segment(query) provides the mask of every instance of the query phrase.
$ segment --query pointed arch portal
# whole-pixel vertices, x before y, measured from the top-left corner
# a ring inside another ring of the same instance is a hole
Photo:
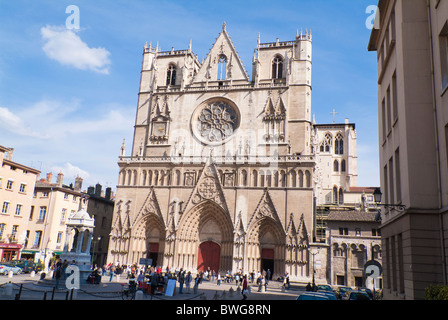
[[[216,272],[219,271],[220,265],[220,253],[221,249],[220,245],[215,242],[211,241],[206,241],[199,244],[198,255],[198,262],[197,269],[200,273],[200,271],[212,270]]]

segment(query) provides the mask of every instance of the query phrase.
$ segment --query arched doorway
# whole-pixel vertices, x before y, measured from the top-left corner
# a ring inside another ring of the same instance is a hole
[[[183,214],[178,226],[178,233],[176,237],[176,247],[175,258],[172,266],[192,270],[196,269],[199,271],[213,268],[215,272],[232,269],[233,253],[233,225],[229,215],[214,201],[207,200],[201,202],[194,207]]]
[[[147,253],[147,257],[148,259],[152,259],[152,263],[151,265],[155,267],[156,266],[158,265],[159,246],[159,243],[157,242],[149,242],[148,244]]]
[[[199,272],[209,270],[207,269],[214,270],[215,272],[219,271],[220,263],[220,253],[221,249],[220,245],[215,242],[211,241],[205,241],[199,245],[198,254],[198,262],[197,269]]]
[[[267,280],[271,280],[274,271],[274,249],[267,248],[263,248],[261,251],[261,270],[264,270],[265,272],[270,271],[270,279]]]

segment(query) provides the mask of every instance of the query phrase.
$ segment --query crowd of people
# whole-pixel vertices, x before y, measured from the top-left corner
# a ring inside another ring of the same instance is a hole
[[[131,264],[109,263],[100,267],[96,265],[92,267],[92,271],[86,281],[92,284],[98,284],[102,281],[103,277],[108,278],[109,282],[118,281],[128,281],[130,286],[134,286],[140,289],[145,289],[150,288],[151,295],[155,293],[158,289],[164,292],[169,279],[174,279],[178,282],[179,294],[188,293],[196,293],[200,284],[204,281],[215,283],[219,287],[222,283],[233,284],[242,287],[243,299],[247,298],[247,288],[249,283],[256,284],[259,292],[266,288],[272,279],[272,270],[254,271],[247,273],[242,270],[232,273],[230,270],[226,272],[216,272],[208,268],[207,270],[198,272],[193,275],[191,271],[187,271],[182,268],[171,269],[169,266],[164,270],[159,266],[155,267],[136,264]],[[66,260],[62,261],[60,259],[52,265],[53,277],[58,285],[60,279],[66,278],[66,269],[71,264],[76,264],[75,260],[70,263]],[[276,281],[282,281],[285,288],[289,289],[289,275],[287,272],[284,277],[278,277]]]

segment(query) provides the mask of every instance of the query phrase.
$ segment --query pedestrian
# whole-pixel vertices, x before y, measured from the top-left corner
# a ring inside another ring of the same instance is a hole
[[[183,292],[183,288],[185,281],[185,274],[183,270],[181,269],[179,273],[179,279],[178,277],[179,283],[179,294],[182,294]]]
[[[55,286],[57,290],[58,289],[59,283],[60,277],[61,279],[62,268],[61,266],[57,266],[54,273],[55,282]]]
[[[185,278],[185,284],[187,291],[188,295],[190,292],[190,287],[192,279],[192,276],[190,271],[189,270]]]
[[[247,300],[248,289],[247,288],[248,286],[247,281],[247,277],[245,274],[243,277],[242,286],[242,290],[243,300]]]
[[[111,265],[109,269],[110,278],[110,282],[112,282],[115,274],[115,266],[113,265]]]
[[[310,283],[308,283],[306,287],[306,291],[312,291],[312,288]]]
[[[143,288],[144,278],[143,270],[142,272],[140,269],[140,272],[138,276],[137,277],[138,286],[139,288]]]
[[[199,274],[197,274],[195,279],[194,290],[194,294],[197,294],[198,290],[199,282],[200,282],[200,278]]]
[[[222,274],[218,273],[217,278],[217,285],[220,286],[221,284],[221,275]]]
[[[154,295],[158,285],[159,280],[158,278],[158,274],[155,272],[154,271],[151,275],[151,295]]]
[[[67,275],[66,277],[66,270],[68,266],[68,262],[65,258],[62,264],[62,275],[61,275],[63,279],[66,279]]]
[[[284,282],[283,283],[283,287],[284,285],[285,289],[290,289],[289,275],[288,271],[285,276]]]

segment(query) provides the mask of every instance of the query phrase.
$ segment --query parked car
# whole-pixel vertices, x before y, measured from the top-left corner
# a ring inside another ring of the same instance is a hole
[[[349,292],[348,290],[342,298],[344,300],[371,300],[371,299],[368,294],[364,291],[356,290],[350,290]]]
[[[34,262],[29,260],[13,260],[8,264],[16,266],[20,268],[21,268],[23,273],[29,273],[34,270]]]
[[[342,298],[346,293],[348,291],[352,290],[352,288],[345,286],[340,286],[342,287],[338,287],[336,291],[336,297],[337,295],[338,299],[342,299]]]
[[[44,268],[43,264],[39,262],[35,263],[33,263],[34,267],[34,270],[36,273],[42,271]]]
[[[331,286],[329,285],[318,285],[317,287],[317,291],[328,291],[333,292],[333,290]]]
[[[12,264],[1,264],[0,267],[0,274],[4,274],[4,275],[8,274],[11,270],[13,273],[14,274],[18,274],[22,273],[22,269],[19,267],[15,266]]]
[[[367,288],[363,288],[365,287],[357,289],[360,291],[366,292],[369,296],[372,301],[373,299],[373,293],[371,289]]]
[[[324,290],[320,291],[319,290],[316,292],[324,295],[327,296],[329,300],[338,300],[338,299],[336,295],[333,291]]]
[[[330,300],[330,298],[326,295],[322,293],[316,292],[305,292],[301,294],[300,294],[297,300]]]

